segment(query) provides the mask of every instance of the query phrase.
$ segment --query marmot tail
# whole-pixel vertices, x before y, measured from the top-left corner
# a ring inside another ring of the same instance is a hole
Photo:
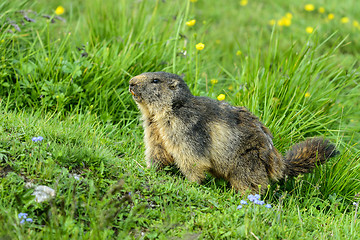
[[[284,158],[286,167],[285,174],[289,176],[297,176],[297,175],[310,172],[314,167],[321,164],[325,162],[330,158],[335,156],[340,153],[336,149],[334,144],[332,144],[327,140],[320,138],[311,138],[299,143],[295,145],[286,153]]]

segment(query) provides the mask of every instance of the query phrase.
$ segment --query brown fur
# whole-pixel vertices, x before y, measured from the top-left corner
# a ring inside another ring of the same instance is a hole
[[[311,171],[318,163],[323,163],[329,158],[335,156],[337,152],[332,144],[319,138],[310,139],[296,145],[283,157],[274,146],[272,140],[273,136],[267,128],[252,114],[245,107],[235,107],[225,102],[220,102],[209,98],[193,96],[184,81],[178,75],[162,72],[151,72],[142,74],[131,79],[129,89],[141,112],[145,134],[144,138],[146,149],[146,158],[147,166],[161,168],[170,164],[176,164],[184,175],[191,181],[201,183],[205,176],[205,172],[209,172],[215,176],[225,178],[237,190],[243,193],[248,190],[258,193],[260,185],[262,193],[271,180],[277,181],[286,175],[293,176]]]

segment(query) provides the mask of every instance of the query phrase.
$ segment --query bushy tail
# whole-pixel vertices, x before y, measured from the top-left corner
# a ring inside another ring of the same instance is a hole
[[[285,174],[289,176],[297,176],[297,175],[310,172],[316,165],[324,163],[326,160],[339,154],[339,151],[336,150],[335,146],[328,141],[321,138],[311,138],[299,143],[295,145],[286,153],[285,157],[285,166],[286,164]]]

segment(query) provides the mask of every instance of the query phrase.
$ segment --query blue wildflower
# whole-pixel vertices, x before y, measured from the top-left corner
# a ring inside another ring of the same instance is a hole
[[[266,204],[265,207],[270,209],[271,208],[272,208],[271,204]]]
[[[34,142],[39,142],[40,141],[41,142],[44,138],[41,136],[37,137],[33,137],[32,140]]]
[[[20,213],[18,214],[18,218],[22,219],[20,218],[25,218],[29,215],[26,213]]]
[[[21,219],[20,224],[24,224],[26,222],[24,221],[31,222],[32,224],[33,220],[34,219],[28,218],[27,219],[28,214],[26,213],[19,213],[18,216],[19,219]]]
[[[240,205],[238,206],[237,207],[238,210],[242,209],[242,205]]]
[[[263,205],[265,202],[257,199],[253,202],[258,205]]]
[[[241,200],[240,203],[240,204],[247,205],[247,202],[245,200]]]
[[[248,198],[251,202],[255,202],[256,200],[260,200],[260,195],[259,194],[255,194],[255,195],[250,194],[249,196],[248,194]]]
[[[248,199],[252,202],[254,202],[256,200],[254,195],[250,194],[249,196],[248,194]]]

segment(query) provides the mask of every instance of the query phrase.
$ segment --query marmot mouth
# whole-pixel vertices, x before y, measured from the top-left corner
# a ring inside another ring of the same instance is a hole
[[[132,95],[134,100],[136,101],[140,101],[140,96],[135,94],[135,92],[131,89],[129,89],[129,91]]]
[[[132,89],[129,90],[132,95],[136,97],[136,95]]]

